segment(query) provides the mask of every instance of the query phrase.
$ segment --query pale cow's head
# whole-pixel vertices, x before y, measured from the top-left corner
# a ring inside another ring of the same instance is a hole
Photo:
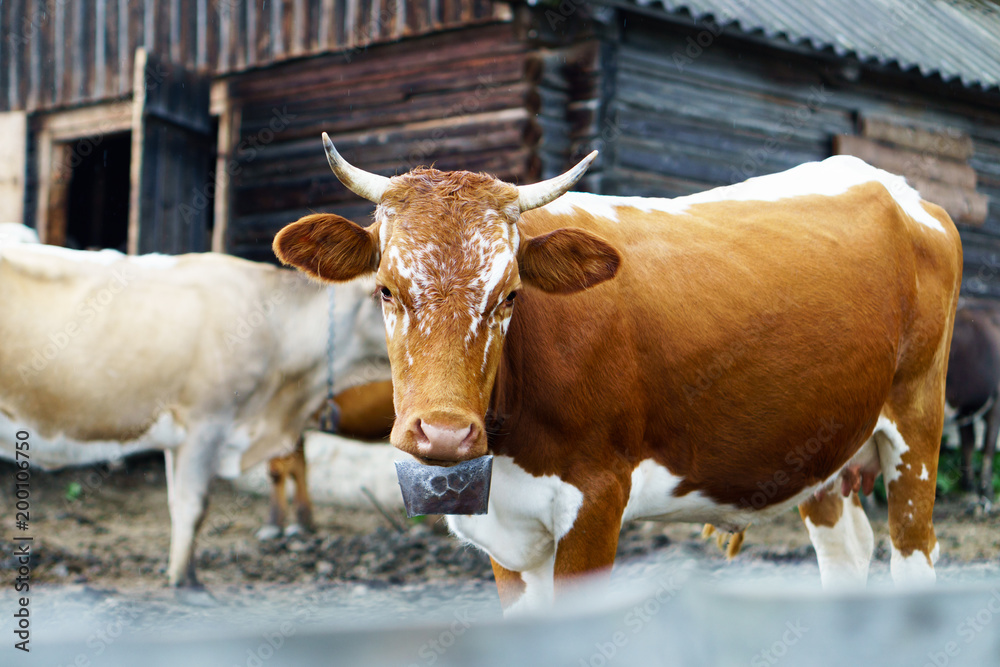
[[[428,463],[446,464],[473,458],[488,452],[484,421],[517,293],[525,285],[550,293],[572,293],[614,277],[621,259],[617,251],[595,235],[579,229],[561,229],[533,238],[519,231],[520,213],[544,205],[562,195],[584,174],[596,151],[560,177],[520,188],[483,174],[419,169],[391,178],[365,172],[344,161],[324,132],[324,142],[331,167],[341,182],[355,193],[376,203],[375,223],[366,229],[334,214],[312,214],[286,227],[275,237],[274,250],[280,260],[324,281],[344,281],[377,271],[377,298],[381,298],[393,379],[396,420],[391,436],[392,444]]]

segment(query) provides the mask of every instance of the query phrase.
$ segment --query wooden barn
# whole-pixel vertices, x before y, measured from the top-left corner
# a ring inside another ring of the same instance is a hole
[[[910,178],[927,197],[945,206],[960,224],[966,246],[966,291],[1000,296],[1000,5],[990,0],[837,1],[802,3],[785,0],[540,0],[536,3],[477,0],[16,0],[0,4],[3,35],[0,63],[0,220],[26,220],[47,242],[78,247],[116,247],[130,252],[216,250],[271,262],[270,239],[281,226],[310,211],[334,211],[364,223],[372,208],[340,187],[326,165],[318,135],[327,130],[348,161],[387,176],[421,164],[487,171],[520,184],[556,174],[593,147],[602,155],[580,188],[611,194],[679,195],[847,152]]]

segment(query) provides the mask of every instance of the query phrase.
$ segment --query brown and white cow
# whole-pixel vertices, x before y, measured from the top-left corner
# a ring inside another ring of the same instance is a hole
[[[544,605],[573,575],[611,569],[622,521],[637,519],[710,522],[732,532],[798,504],[816,549],[824,585],[865,582],[873,546],[872,530],[854,492],[882,472],[888,485],[892,575],[898,581],[932,582],[938,547],[932,524],[937,460],[943,418],[946,365],[962,265],[960,237],[945,211],[921,199],[903,180],[850,157],[837,157],[676,200],[566,193],[597,153],[557,179],[519,187],[479,174],[419,169],[388,179],[348,165],[324,135],[328,159],[340,181],[377,205],[374,224],[366,230],[336,215],[312,214],[281,230],[273,245],[281,260],[323,280],[340,281],[375,272],[383,307],[397,414],[391,442],[428,464],[446,465],[492,452],[495,458],[489,514],[449,517],[453,532],[491,555],[502,602],[507,609]]]
[[[256,533],[259,540],[273,539],[281,535],[292,536],[304,531],[311,531],[314,527],[312,501],[308,490],[305,448],[305,435],[301,435],[292,453],[270,459],[268,463],[268,475],[271,481],[271,498],[268,522]],[[349,387],[333,397],[339,414],[336,432],[343,437],[370,441],[384,440],[389,437],[394,417],[392,401],[392,385],[390,379]],[[294,499],[295,521],[285,526],[289,511],[285,485],[290,478],[294,485]],[[316,415],[315,420],[318,425],[320,415]],[[320,412],[327,410],[325,405]]]
[[[324,400],[328,373],[328,331],[336,331],[335,392],[355,384],[387,380],[388,370],[380,311],[370,298],[373,286],[365,281],[334,286],[335,302],[331,320],[329,289],[293,271],[219,254],[125,256],[115,251],[86,252],[50,246],[8,243],[0,247],[0,455],[11,459],[18,430],[30,433],[31,465],[42,469],[110,460],[141,450],[164,450],[172,538],[167,573],[172,586],[195,586],[194,538],[205,515],[209,484],[216,475],[231,478],[258,462],[293,449],[308,419]]]

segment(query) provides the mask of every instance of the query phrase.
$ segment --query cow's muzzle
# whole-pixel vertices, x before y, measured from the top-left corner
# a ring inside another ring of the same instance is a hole
[[[407,421],[401,440],[395,445],[425,463],[440,465],[449,465],[483,456],[487,451],[485,432],[481,420],[467,414],[438,411],[412,417]]]

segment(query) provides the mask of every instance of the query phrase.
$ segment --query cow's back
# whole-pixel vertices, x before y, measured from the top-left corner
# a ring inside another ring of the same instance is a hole
[[[232,391],[244,390],[266,366],[267,359],[249,359],[242,348],[227,343],[226,332],[235,329],[248,304],[266,300],[266,271],[278,272],[270,266],[262,273],[254,264],[215,255],[127,257],[115,252],[83,253],[42,246],[6,247],[0,259],[0,404],[4,411],[34,425],[44,433],[61,433],[78,440],[123,440],[143,434],[168,405],[198,405],[200,410],[212,410],[212,397],[222,384],[233,383]]]
[[[788,470],[791,477],[774,498],[777,502],[837,471],[871,433],[894,379],[901,374],[918,375],[932,363],[933,352],[944,339],[960,276],[961,252],[956,230],[944,212],[931,205],[925,211],[939,226],[914,220],[879,182],[859,184],[837,198],[817,195],[771,201],[725,201],[678,206],[679,200],[662,200],[663,206],[605,208],[596,216],[563,206],[524,214],[525,231],[535,235],[563,226],[584,227],[602,236],[622,252],[623,262],[616,279],[572,296],[548,296],[528,289],[515,312],[508,338],[499,400],[524,419],[512,419],[511,441],[531,438],[531,428],[565,432],[565,452],[534,456],[530,448],[518,449],[518,462],[535,474],[553,473],[584,451],[612,469],[652,457],[683,479],[677,496],[697,488],[719,502],[737,503],[775,470]],[[823,452],[790,466],[795,449],[821,435]],[[596,444],[605,439],[638,445],[611,453]],[[593,432],[592,424],[607,425],[611,432]],[[510,397],[519,393],[531,399],[522,403]]]

